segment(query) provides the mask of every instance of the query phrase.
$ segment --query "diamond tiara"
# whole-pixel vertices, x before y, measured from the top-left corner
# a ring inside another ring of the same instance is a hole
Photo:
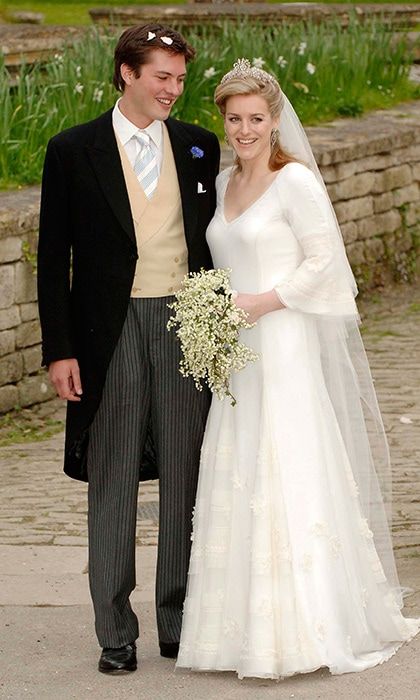
[[[232,69],[222,77],[220,84],[222,85],[229,80],[250,77],[265,83],[269,82],[271,83],[280,89],[279,83],[274,76],[264,70],[251,65],[250,61],[245,58],[239,58],[234,64]]]

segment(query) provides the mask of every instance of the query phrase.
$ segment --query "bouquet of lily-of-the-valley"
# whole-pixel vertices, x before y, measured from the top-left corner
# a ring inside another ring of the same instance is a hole
[[[235,305],[229,278],[230,269],[202,270],[198,273],[191,273],[185,277],[173,303],[168,305],[174,312],[167,325],[168,330],[175,328],[180,342],[183,357],[180,362],[180,373],[186,377],[191,376],[198,390],[202,390],[204,382],[220,399],[227,395],[231,400],[231,404],[235,405],[236,401],[229,389],[229,380],[232,372],[241,370],[250,361],[254,361],[259,357],[254,351],[239,341],[239,330],[253,327],[248,322],[244,311]]]

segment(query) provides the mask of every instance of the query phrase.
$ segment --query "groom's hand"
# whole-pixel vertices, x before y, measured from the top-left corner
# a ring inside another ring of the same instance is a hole
[[[57,392],[58,396],[62,399],[70,401],[81,401],[82,388],[78,363],[76,358],[60,360],[51,362],[48,369],[49,377]]]

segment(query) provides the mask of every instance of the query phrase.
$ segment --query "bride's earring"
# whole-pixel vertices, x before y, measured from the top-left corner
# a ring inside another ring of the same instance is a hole
[[[279,142],[280,140],[280,134],[279,129],[275,128],[277,129],[272,129],[270,137],[270,142],[272,150]]]
[[[224,133],[224,140],[226,144],[226,145],[230,146],[230,144],[226,130],[225,128]]]

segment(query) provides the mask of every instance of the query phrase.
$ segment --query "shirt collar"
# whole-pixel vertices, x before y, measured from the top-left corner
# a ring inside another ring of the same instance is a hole
[[[123,115],[118,105],[121,98],[119,98],[116,103],[113,110],[112,117],[113,126],[119,139],[124,146],[140,129]],[[144,129],[140,130],[147,133],[159,150],[162,144],[162,122],[158,120],[155,120]]]

